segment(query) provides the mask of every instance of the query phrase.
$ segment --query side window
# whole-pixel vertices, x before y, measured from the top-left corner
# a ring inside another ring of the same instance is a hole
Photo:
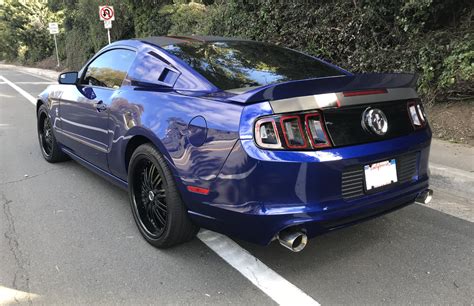
[[[89,64],[82,80],[82,84],[118,89],[121,85],[126,76],[127,72],[135,57],[135,52],[130,50],[122,49],[113,49],[102,54]]]

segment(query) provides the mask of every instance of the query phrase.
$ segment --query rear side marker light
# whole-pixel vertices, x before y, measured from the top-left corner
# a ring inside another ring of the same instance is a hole
[[[283,129],[283,133],[287,146],[292,149],[303,148],[307,148],[307,143],[303,131],[301,123],[300,117],[295,115],[296,116],[282,116],[280,119],[280,123]]]
[[[387,93],[387,90],[385,89],[375,89],[371,90],[367,90],[355,91],[343,92],[343,96],[346,97],[361,96],[366,95],[383,94]]]
[[[322,118],[320,114],[307,114],[305,117],[306,128],[313,147],[317,148],[330,147],[329,139],[324,128],[324,123]]]
[[[187,190],[191,192],[200,194],[204,195],[208,195],[209,193],[209,189],[199,187],[195,186],[187,186]]]

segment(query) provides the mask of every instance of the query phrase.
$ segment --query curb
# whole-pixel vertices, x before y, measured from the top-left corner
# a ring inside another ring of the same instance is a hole
[[[474,197],[474,173],[467,171],[451,167],[430,162],[429,166],[431,174],[430,179],[431,186],[432,185],[442,189],[461,196],[470,199]]]

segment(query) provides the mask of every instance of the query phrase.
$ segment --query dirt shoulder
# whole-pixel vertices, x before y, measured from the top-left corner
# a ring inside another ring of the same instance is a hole
[[[432,128],[434,137],[452,142],[460,143],[474,146],[474,122],[473,118],[474,112],[474,101],[465,101],[467,102],[455,101],[457,102],[439,103],[435,104],[426,108],[431,128]]]

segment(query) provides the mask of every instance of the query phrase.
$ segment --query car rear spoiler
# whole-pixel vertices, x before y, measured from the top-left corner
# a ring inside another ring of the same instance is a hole
[[[385,93],[396,93],[391,95],[390,100],[394,100],[396,96],[403,92],[402,97],[406,96],[416,98],[416,94],[415,89],[417,78],[416,74],[400,73],[373,73],[369,74],[360,74],[301,80],[267,85],[251,89],[243,93],[227,98],[228,101],[244,103],[252,103],[264,101],[276,101],[308,97],[327,94],[338,94],[339,99],[335,103],[339,104],[345,95],[342,93],[359,92],[364,94],[350,94],[351,97],[373,94],[378,93],[383,93],[378,91],[385,91]],[[346,99],[344,105],[351,104],[360,104],[354,102],[358,99]],[[401,91],[393,89],[406,89]]]

